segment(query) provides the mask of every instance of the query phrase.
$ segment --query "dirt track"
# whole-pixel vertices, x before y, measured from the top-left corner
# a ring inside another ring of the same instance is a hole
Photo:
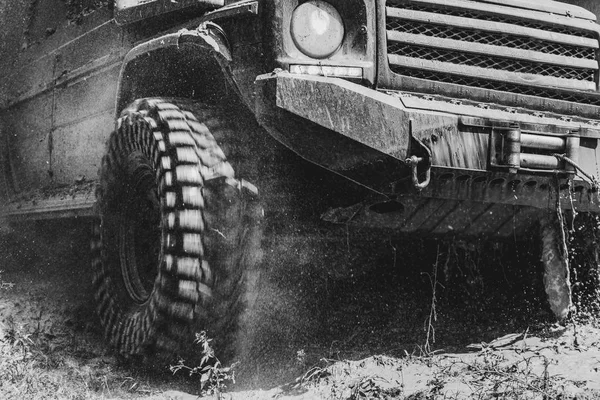
[[[487,397],[500,390],[508,398],[542,398],[545,393],[584,393],[590,398],[600,398],[600,331],[592,324],[554,327],[541,294],[533,256],[526,254],[501,266],[493,256],[479,259],[460,257],[461,248],[446,248],[434,243],[399,244],[381,241],[377,258],[358,258],[359,233],[350,232],[348,237],[341,235],[305,242],[279,238],[264,242],[267,250],[258,304],[246,316],[251,326],[239,344],[237,384],[228,384],[229,396],[236,398],[414,398],[476,398],[477,394]],[[199,392],[198,381],[179,374],[173,377],[165,364],[163,372],[152,372],[113,355],[102,343],[101,331],[93,311],[87,238],[87,223],[47,223],[26,226],[20,235],[2,236],[2,282],[14,285],[0,290],[0,398],[153,398],[195,398],[184,395]],[[431,283],[437,259],[436,321],[432,319],[428,342],[427,320],[433,316]],[[329,267],[341,259],[351,266],[344,277]],[[501,377],[512,372],[510,382],[523,382],[510,386]],[[457,258],[444,265],[449,253]],[[493,341],[504,336],[504,342]]]

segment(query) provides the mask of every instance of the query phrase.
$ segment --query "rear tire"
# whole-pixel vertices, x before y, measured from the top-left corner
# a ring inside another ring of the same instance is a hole
[[[123,355],[155,355],[166,359],[192,343],[194,331],[209,329],[209,335],[230,339],[245,301],[245,287],[251,268],[258,260],[260,241],[259,223],[261,210],[256,200],[256,187],[234,177],[234,172],[212,133],[219,127],[212,124],[210,129],[187,110],[201,106],[160,99],[142,99],[135,102],[122,112],[116,131],[110,136],[101,169],[97,197],[100,219],[94,226],[92,243],[95,293],[97,308],[107,339]]]
[[[567,252],[561,234],[562,227],[556,217],[544,216],[541,221],[542,256],[541,258],[544,268],[544,273],[543,277],[544,285],[550,307],[553,313],[560,322],[566,319],[572,307],[572,297],[569,270],[569,261],[567,257]]]

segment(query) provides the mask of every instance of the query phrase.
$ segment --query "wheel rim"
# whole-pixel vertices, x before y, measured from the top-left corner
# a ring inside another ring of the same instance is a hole
[[[155,179],[155,173],[148,160],[138,155],[129,158],[129,177],[126,191],[127,195],[123,209],[122,218],[119,219],[119,253],[121,269],[124,285],[128,294],[136,303],[141,304],[147,301],[151,294],[158,271],[161,238],[160,225],[160,210]]]

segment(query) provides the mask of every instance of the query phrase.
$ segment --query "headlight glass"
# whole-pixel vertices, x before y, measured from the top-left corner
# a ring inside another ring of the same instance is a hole
[[[344,36],[344,25],[341,17],[338,11],[330,4],[324,1],[315,0],[306,2],[298,6],[293,12],[291,24],[291,35],[296,46],[303,53],[313,58],[322,59],[331,55],[337,51],[342,43]]]

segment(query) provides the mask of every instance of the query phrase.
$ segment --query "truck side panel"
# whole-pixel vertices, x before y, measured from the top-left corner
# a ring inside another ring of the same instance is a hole
[[[95,179],[105,147],[106,141],[114,126],[114,100],[116,92],[116,84],[118,76],[118,68],[114,68],[108,71],[81,81],[65,88],[58,89],[56,93],[56,107],[54,111],[55,122],[50,150],[51,166],[55,181],[59,183],[69,184],[83,177],[87,180]]]
[[[3,133],[8,139],[8,175],[13,179],[16,192],[27,192],[40,189],[53,185],[70,185],[83,177],[87,180],[95,179],[106,140],[114,125],[114,106],[120,63],[125,53],[122,30],[111,19],[113,14],[107,9],[98,10],[85,17],[77,24],[69,20],[61,0],[52,0],[48,2],[32,3],[36,6],[28,14],[27,33],[23,39],[26,49],[15,56],[14,66],[19,66],[6,74],[9,82],[6,92]],[[57,22],[55,13],[47,13],[47,3],[55,3],[56,10],[63,10],[63,19]]]
[[[20,191],[35,187],[40,187],[48,180],[47,171],[49,170],[48,141],[52,123],[52,93],[46,93],[35,97],[28,101],[23,102],[9,109],[5,116],[5,132],[8,141],[9,177],[13,179],[15,191]]]

